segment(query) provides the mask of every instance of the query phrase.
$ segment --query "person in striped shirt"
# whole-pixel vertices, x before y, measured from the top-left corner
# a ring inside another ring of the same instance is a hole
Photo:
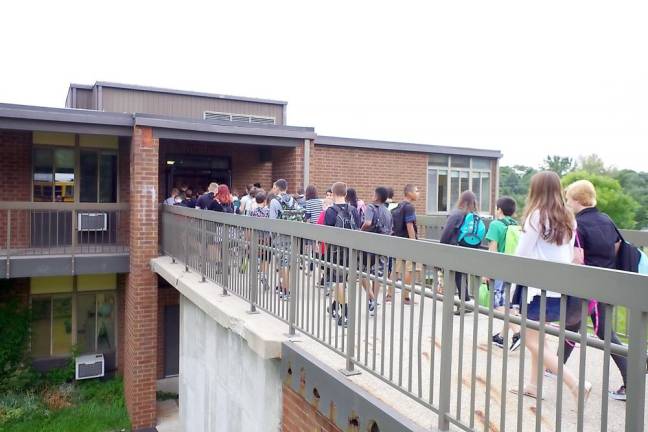
[[[319,217],[323,209],[322,200],[318,198],[316,187],[314,185],[310,185],[306,188],[305,197],[305,206],[307,221],[314,224],[317,223]]]

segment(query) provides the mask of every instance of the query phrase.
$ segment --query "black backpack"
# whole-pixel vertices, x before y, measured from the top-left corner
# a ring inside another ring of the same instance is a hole
[[[404,219],[404,211],[405,203],[400,202],[397,207],[391,210],[392,215],[393,227],[393,235],[400,237],[408,237],[407,228]]]
[[[380,216],[380,206],[373,204],[369,204],[373,211],[373,214],[371,222],[371,228],[369,232],[378,233],[382,233],[385,222]]]
[[[348,205],[344,208],[337,204],[332,206],[333,209],[336,215],[335,227],[346,229],[357,230],[358,228],[354,217],[352,213],[352,206]]]

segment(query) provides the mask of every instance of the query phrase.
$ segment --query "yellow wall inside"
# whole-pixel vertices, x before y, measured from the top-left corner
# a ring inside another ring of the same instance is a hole
[[[36,144],[54,145],[63,146],[75,146],[75,134],[68,133],[48,132],[33,132],[33,143]]]
[[[32,295],[39,294],[46,294],[72,292],[73,290],[73,276],[49,276],[45,277],[34,277],[30,278],[31,293]]]

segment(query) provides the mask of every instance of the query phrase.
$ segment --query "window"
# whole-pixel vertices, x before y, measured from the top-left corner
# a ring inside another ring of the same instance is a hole
[[[101,275],[92,275],[53,277],[31,277],[31,304],[32,312],[31,335],[31,355],[35,358],[65,356],[70,354],[75,344],[81,353],[110,352],[116,350],[116,274],[103,274]]]
[[[75,151],[72,149],[48,147],[35,147],[33,151],[33,200],[36,202],[74,202],[75,172]]]
[[[110,151],[106,151],[88,150],[84,149],[80,151],[80,202],[117,202],[117,153]]]
[[[491,160],[484,158],[473,158],[466,156],[452,156],[437,154],[430,154],[428,161],[428,176],[427,211],[430,213],[450,211],[457,201],[461,193],[467,190],[472,190],[475,194],[482,213],[490,213],[491,187]]]

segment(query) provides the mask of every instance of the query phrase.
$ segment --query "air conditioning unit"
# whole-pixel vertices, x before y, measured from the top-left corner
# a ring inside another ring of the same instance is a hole
[[[93,378],[104,377],[105,362],[103,354],[90,354],[88,355],[83,355],[76,358],[75,376],[76,380],[88,379]]]
[[[78,213],[78,231],[107,231],[107,213]]]

